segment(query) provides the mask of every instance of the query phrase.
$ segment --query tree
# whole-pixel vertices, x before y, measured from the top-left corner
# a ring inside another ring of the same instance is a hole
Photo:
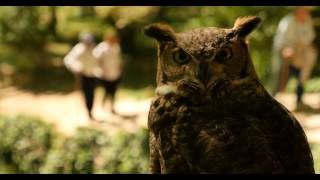
[[[50,12],[51,16],[50,20],[48,24],[48,29],[49,33],[53,35],[53,36],[57,36],[57,32],[56,28],[57,24],[57,15],[56,11],[57,7],[55,6],[50,6],[49,9],[50,7]]]
[[[95,9],[94,6],[81,6],[80,9],[80,17],[91,17],[96,15]]]
[[[38,66],[46,65],[45,61],[45,45],[47,41],[45,30],[40,24],[39,19],[40,15],[38,11],[38,7],[31,7],[18,6],[16,7],[8,7],[0,17],[0,22],[1,30],[0,35],[2,42],[14,49],[20,54],[24,54],[25,58],[23,63],[26,67],[30,68]]]

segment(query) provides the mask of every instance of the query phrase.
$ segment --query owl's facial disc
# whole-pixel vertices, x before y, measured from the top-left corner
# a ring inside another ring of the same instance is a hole
[[[211,89],[220,79],[225,79],[226,75],[225,70],[228,65],[233,57],[233,50],[232,46],[226,46],[220,47],[218,51],[212,51],[212,53],[208,53],[204,56],[201,56],[198,54],[199,50],[193,51],[184,47],[182,47],[174,43],[167,43],[162,45],[162,50],[160,54],[160,65],[162,68],[162,83],[164,88],[159,88],[160,94],[171,92],[178,93],[184,96],[197,96],[201,97],[210,95]]]
[[[158,90],[160,94],[174,93],[189,96],[201,97],[220,90],[219,85],[224,84],[220,87],[228,88],[226,84],[236,82],[238,83],[250,76],[255,76],[255,72],[247,50],[247,46],[244,39],[257,27],[261,20],[257,17],[251,16],[246,17],[237,19],[233,27],[228,29],[212,27],[198,28],[186,32],[176,33],[169,25],[163,24],[152,24],[145,27],[144,31],[146,35],[157,40],[159,43],[157,80]]]

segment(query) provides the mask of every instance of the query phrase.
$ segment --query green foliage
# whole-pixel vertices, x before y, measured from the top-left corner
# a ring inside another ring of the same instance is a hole
[[[21,116],[16,117],[12,118],[7,118],[0,116],[0,157],[0,164],[4,163],[8,165],[11,170],[20,173],[37,173],[39,168],[41,167],[45,160],[47,153],[50,148],[52,135],[52,131],[50,125],[46,124],[41,121],[37,119]]]
[[[310,147],[311,145],[312,155],[313,153],[314,164],[315,170],[317,175],[318,174],[320,173],[320,144],[311,144]]]
[[[122,132],[111,138],[106,136],[105,134],[97,130],[86,128],[80,128],[74,136],[62,142],[57,142],[56,146],[50,151],[45,166],[41,169],[41,173],[140,173],[147,172],[147,159],[148,155],[147,148],[147,134],[145,129],[141,130],[135,134],[129,134]]]
[[[10,44],[19,49],[40,48],[45,44],[45,38],[43,35],[43,28],[40,24],[39,17],[40,15],[37,7],[21,7],[6,7],[0,16],[1,30],[1,40],[6,43]],[[29,45],[32,44],[32,46]]]
[[[4,63],[20,70],[42,68],[45,64],[49,67],[58,64],[62,68],[61,58],[68,52],[57,54],[48,52],[46,48],[48,44],[60,44],[72,46],[78,41],[79,32],[90,31],[96,35],[98,41],[101,41],[105,33],[112,29],[117,30],[120,37],[125,65],[125,72],[123,80],[123,86],[127,88],[143,88],[150,85],[154,86],[156,51],[156,42],[142,34],[142,28],[146,25],[155,22],[164,22],[173,26],[176,31],[182,31],[204,26],[232,27],[236,18],[240,16],[253,15],[257,15],[261,17],[263,21],[260,27],[250,35],[248,39],[251,55],[258,74],[264,84],[267,85],[272,77],[269,70],[271,67],[271,49],[276,29],[281,18],[291,11],[293,7],[235,6],[215,6],[177,7],[173,6],[151,7],[146,6],[140,7],[113,6],[83,7],[71,6],[61,7],[1,7],[0,16],[0,37],[2,44],[6,50],[0,50],[1,54],[0,63]],[[319,19],[320,12],[318,7],[314,7],[313,12],[317,32],[320,32]],[[313,76],[319,75],[319,63],[317,63]],[[315,41],[319,48],[319,35]],[[56,63],[58,58],[61,63]]]
[[[107,145],[107,141],[108,139],[105,134],[96,130],[92,129],[80,128],[74,136],[64,140],[58,139],[55,146],[51,149],[47,158],[46,164],[44,166],[41,170],[42,173],[94,173],[95,160],[94,157],[99,154],[99,150],[101,146]]]
[[[102,149],[101,159],[102,157],[104,163],[98,173],[148,173],[148,160],[147,162],[149,152],[148,151],[148,137],[146,129],[141,129],[138,133],[134,134],[119,133],[113,140],[110,146],[107,146]]]
[[[16,55],[12,55],[16,58],[14,60],[20,68],[29,69],[39,66],[46,63],[46,55],[44,52],[44,47],[47,41],[47,35],[45,31],[46,27],[41,24],[40,19],[39,7],[29,7],[20,6],[16,7],[1,7],[0,16],[0,39],[2,43],[11,47]],[[19,56],[23,56],[23,59],[19,57]]]
[[[107,136],[104,132],[90,128],[79,128],[73,136],[69,137],[64,137],[59,134],[53,133],[51,126],[35,118],[20,116],[13,118],[9,118],[0,116],[0,173],[61,173],[68,174],[73,173],[77,174],[100,173],[148,173],[148,135],[146,129],[141,129],[134,133],[129,133],[121,132],[113,136]]]
[[[142,28],[146,25],[155,22],[163,22],[168,23],[173,26],[176,31],[182,31],[204,26],[232,27],[235,20],[238,16],[255,15],[260,16],[263,20],[261,26],[248,37],[249,47],[254,64],[258,74],[264,84],[268,86],[271,79],[273,78],[269,70],[271,67],[271,49],[276,29],[281,18],[291,11],[293,7],[270,7],[260,6],[256,7],[236,6],[230,6],[226,7],[222,6],[170,7],[166,6],[160,7],[151,7],[101,6],[96,7],[92,6],[84,7],[79,6],[53,7],[41,6],[43,7],[1,7],[0,16],[0,39],[2,43],[0,50],[0,66],[2,63],[8,65],[13,69],[15,73],[25,73],[25,70],[30,70],[41,73],[37,69],[55,67],[63,68],[63,64],[61,60],[68,51],[78,40],[79,33],[85,31],[89,31],[93,33],[97,36],[97,41],[101,41],[105,33],[111,30],[116,30],[120,36],[122,50],[125,68],[122,86],[126,88],[144,88],[150,86],[155,86],[154,81],[156,66],[156,42],[142,34]],[[315,20],[316,31],[320,32],[319,20],[320,10],[319,6],[313,9],[313,16]],[[320,64],[317,62],[313,75],[316,76],[320,74],[319,68]],[[67,48],[60,53],[56,53],[55,49],[59,49],[60,44]],[[317,35],[315,42],[319,47],[319,35]],[[39,74],[32,74],[29,78],[36,78]],[[60,78],[53,73],[51,78]],[[0,73],[6,75],[9,73],[3,73],[0,67]],[[54,48],[50,48],[52,44],[55,44]],[[13,82],[19,82],[15,80],[10,80]]]

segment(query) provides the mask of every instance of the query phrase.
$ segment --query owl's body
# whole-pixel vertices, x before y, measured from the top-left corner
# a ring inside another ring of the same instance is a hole
[[[237,20],[233,28],[229,29],[215,28],[201,28],[183,33],[176,33],[168,26],[159,24],[148,26],[145,30],[146,34],[157,39],[159,43],[157,82],[157,95],[151,105],[149,114],[148,125],[150,132],[150,172],[155,173],[314,173],[312,155],[305,135],[300,125],[287,109],[280,104],[269,95],[259,81],[253,67],[244,38],[256,27],[260,20],[254,16]]]

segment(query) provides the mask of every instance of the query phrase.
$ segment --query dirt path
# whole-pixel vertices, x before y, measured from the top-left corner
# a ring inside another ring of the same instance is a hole
[[[122,118],[124,117],[114,115],[107,111],[109,107],[107,103],[103,110],[102,103],[102,94],[97,93],[97,95],[94,102],[93,113],[95,117],[99,122],[94,122],[90,121],[87,115],[82,95],[79,91],[66,94],[38,94],[36,95],[29,92],[21,91],[14,88],[9,88],[5,89],[0,89],[0,114],[3,114],[13,116],[20,114],[38,117],[56,126],[57,130],[67,135],[71,134],[79,127],[94,127],[105,131],[112,134],[120,130],[130,131],[133,132],[140,127],[146,127],[148,109],[150,105],[151,99],[137,100],[133,98],[120,98],[116,103],[116,109],[120,115],[128,117]]]
[[[108,106],[102,107],[101,102],[102,94],[96,96],[94,107],[94,115],[99,122],[90,122],[85,112],[82,96],[81,96],[80,92],[74,92],[67,94],[40,94],[36,95],[29,92],[21,91],[14,88],[9,88],[5,89],[0,89],[0,114],[13,115],[22,114],[36,116],[46,121],[55,125],[59,131],[68,135],[72,134],[77,128],[86,126],[98,128],[112,134],[120,130],[130,131],[132,132],[141,127],[146,127],[148,111],[150,104],[152,98],[139,100],[127,96],[119,98],[116,104],[116,108],[121,115],[134,116],[134,118],[129,117],[125,118],[113,115],[107,111]],[[320,93],[316,94],[306,94],[304,98],[305,102],[315,109],[319,109],[318,111],[312,112],[294,112],[296,117],[304,128],[310,142],[320,143]],[[294,94],[279,94],[276,98],[290,110],[294,110],[295,108],[294,104],[295,98]]]
[[[293,94],[282,93],[284,94],[279,94],[276,98],[276,99],[289,109],[291,111],[292,111],[297,119],[301,124],[305,131],[309,141],[312,142],[316,143],[320,143],[320,93],[308,94],[304,95],[303,99],[305,103],[312,107],[313,110],[310,112],[295,112],[295,100],[296,96]]]

